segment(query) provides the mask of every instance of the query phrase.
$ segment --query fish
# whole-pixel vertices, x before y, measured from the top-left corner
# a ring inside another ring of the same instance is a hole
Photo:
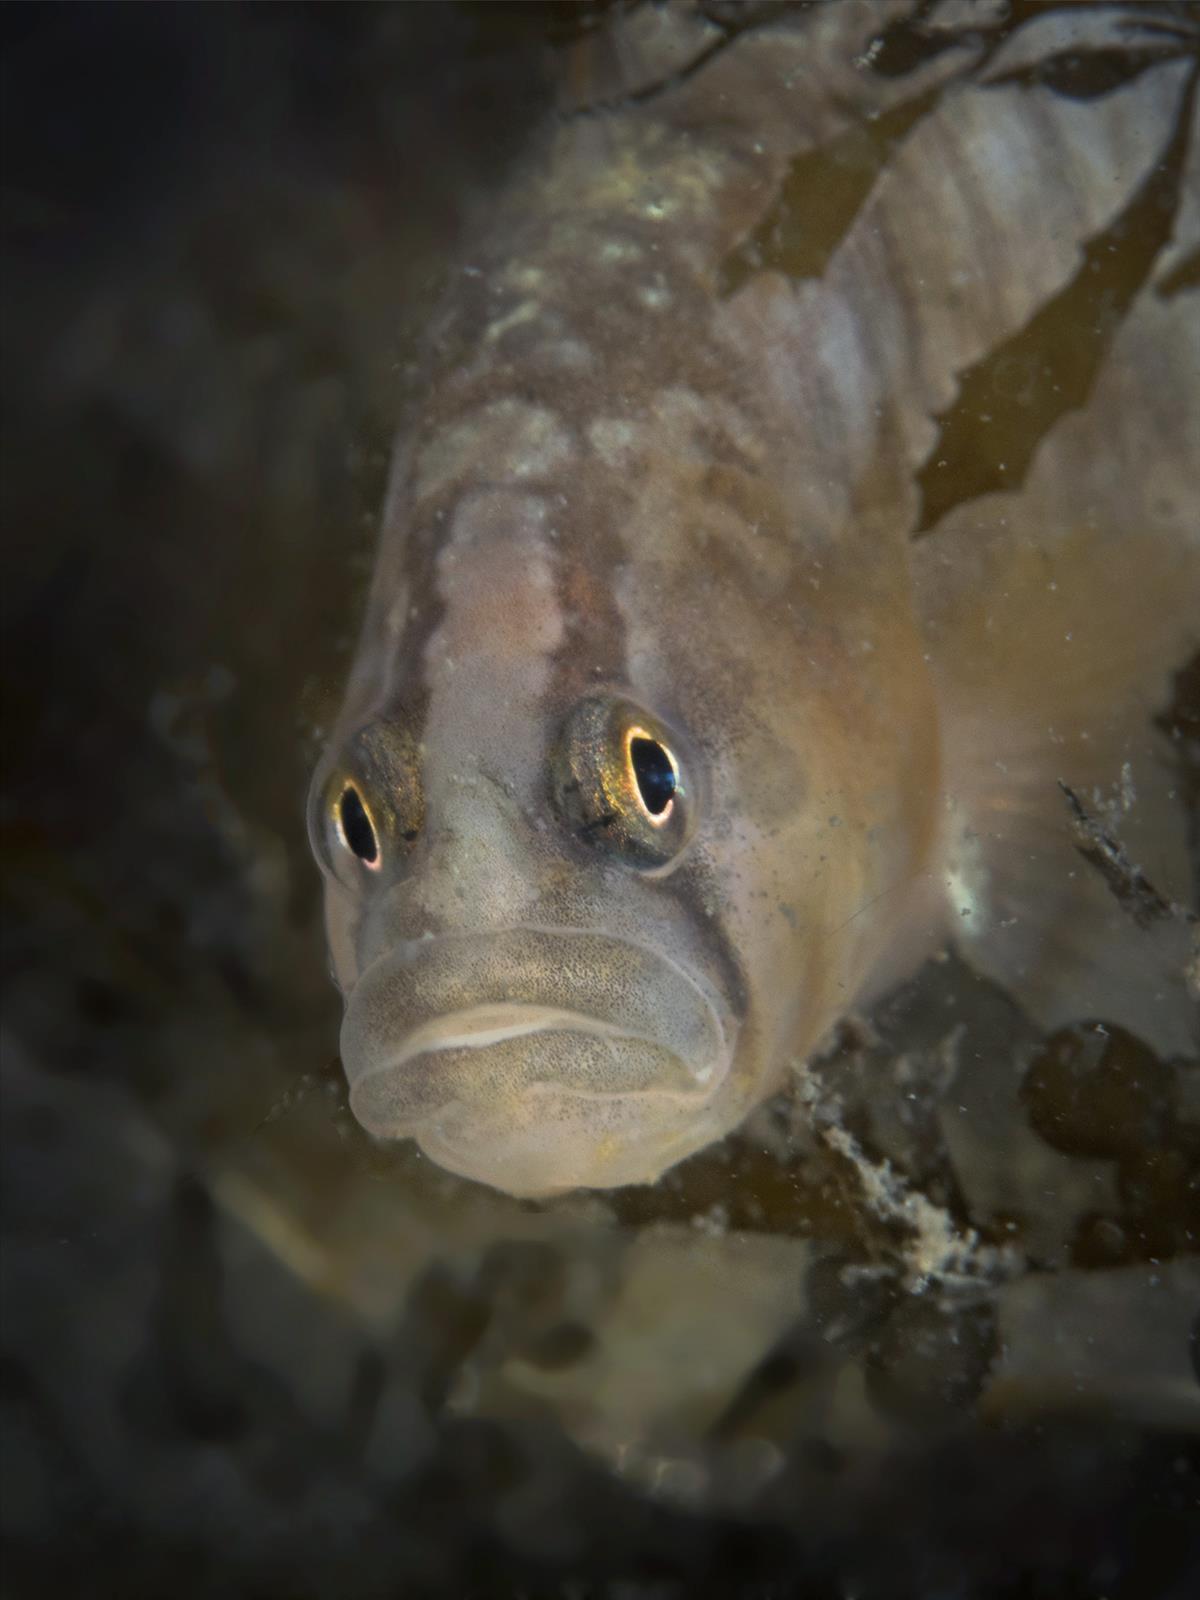
[[[354,1116],[380,1140],[412,1139],[441,1168],[521,1198],[647,1183],[738,1127],[850,1014],[865,1012],[949,944],[1046,1029],[1095,1016],[1126,1026],[1167,1057],[1198,1044],[1186,807],[1178,753],[1160,724],[1176,675],[1200,644],[1200,526],[1195,421],[1199,414],[1197,29],[1160,8],[915,7],[904,0],[843,0],[830,7],[633,7],[575,44],[560,105],[518,163],[456,267],[427,333],[420,391],[396,446],[361,639],[309,799],[308,829],[324,883],[330,965],[345,1002],[340,1046]],[[1121,896],[1120,864],[1154,894]]]

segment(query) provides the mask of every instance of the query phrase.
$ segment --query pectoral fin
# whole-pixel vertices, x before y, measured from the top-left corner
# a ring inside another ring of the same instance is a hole
[[[1154,720],[1171,703],[1174,675],[1200,646],[1200,548],[1188,417],[1197,415],[1200,356],[1193,319],[1147,295],[1123,327],[1088,408],[1062,422],[1043,443],[1023,493],[981,497],[957,508],[914,552],[918,596],[942,697],[948,803],[943,861],[953,940],[973,965],[1005,986],[1040,1024],[1052,1027],[1083,1018],[1110,1019],[1134,1031],[1165,1055],[1191,1053],[1200,1039],[1183,778],[1176,750]]]

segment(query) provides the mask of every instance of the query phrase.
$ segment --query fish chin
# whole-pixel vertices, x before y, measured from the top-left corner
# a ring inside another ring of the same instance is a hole
[[[674,1161],[713,1137],[711,1108],[728,1075],[731,1051],[717,1006],[682,970],[636,945],[591,934],[557,937],[557,959],[543,968],[531,959],[541,935],[524,931],[433,942],[413,960],[410,946],[370,968],[351,996],[341,1040],[354,1116],[375,1136],[413,1137],[433,1160],[456,1172],[516,1195],[537,1196],[578,1187],[610,1187],[651,1180]],[[498,975],[511,965],[507,992],[519,990],[513,972],[530,998],[492,998]],[[482,996],[446,1012],[435,1007],[448,994],[465,998],[483,988]],[[563,1003],[573,990],[588,1008]]]
[[[579,1188],[604,1189],[654,1181],[669,1167],[709,1142],[725,1128],[713,1128],[703,1097],[648,1090],[592,1095],[537,1081],[508,1101],[487,1106],[456,1103],[414,1128],[413,1135],[423,1152],[445,1169],[521,1198],[545,1198]]]

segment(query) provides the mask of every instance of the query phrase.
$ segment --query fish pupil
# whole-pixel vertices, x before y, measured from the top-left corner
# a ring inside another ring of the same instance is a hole
[[[630,744],[630,758],[642,800],[651,815],[658,816],[665,811],[676,789],[677,781],[674,767],[668,754],[660,744],[648,738],[634,737]]]
[[[339,818],[343,837],[350,850],[363,861],[373,863],[378,857],[378,847],[374,829],[358,792],[353,786],[347,786],[339,799]]]

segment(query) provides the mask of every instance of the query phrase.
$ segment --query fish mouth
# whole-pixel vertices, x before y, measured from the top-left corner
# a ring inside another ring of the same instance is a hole
[[[477,935],[451,935],[399,944],[365,970],[349,999],[340,1042],[355,1116],[369,1131],[383,1137],[419,1136],[422,1126],[466,1119],[475,1128],[528,1122],[534,1106],[580,1102],[705,1100],[729,1055],[728,1030],[719,996],[668,957],[627,938],[587,931],[518,928]]]

